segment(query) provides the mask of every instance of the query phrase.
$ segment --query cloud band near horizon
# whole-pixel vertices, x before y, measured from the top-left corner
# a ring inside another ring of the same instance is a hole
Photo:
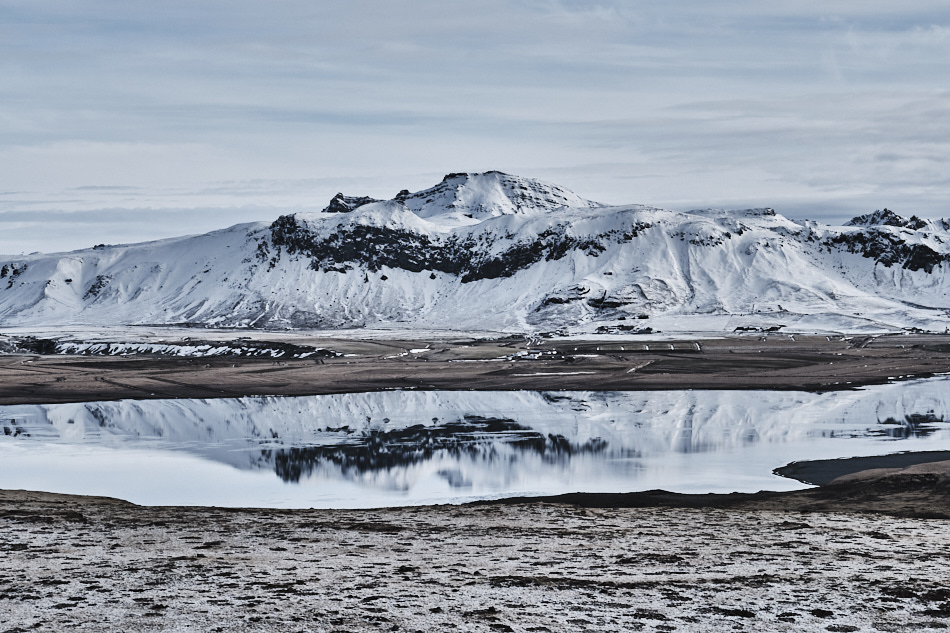
[[[406,2],[161,2],[97,0],[79,3],[32,0],[0,3],[0,252],[52,250],[205,231],[239,221],[270,219],[280,211],[321,208],[336,191],[387,198],[403,187],[414,191],[433,185],[447,172],[495,169],[551,181],[605,203],[642,203],[671,208],[772,206],[789,216],[834,221],[886,206],[908,215],[945,216],[950,183],[946,167],[950,153],[950,5],[940,2],[801,2],[786,6],[746,2],[586,2],[543,0],[468,3],[421,0]]]

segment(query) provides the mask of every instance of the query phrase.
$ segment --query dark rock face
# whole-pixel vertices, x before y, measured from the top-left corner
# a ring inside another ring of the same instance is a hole
[[[331,200],[329,205],[322,211],[332,213],[348,213],[363,205],[379,201],[370,197],[364,197],[345,196],[341,193],[337,193]]]
[[[111,280],[111,275],[98,275],[92,285],[88,289],[83,298],[86,299],[98,297],[102,290],[108,285]]]
[[[938,253],[925,244],[908,244],[897,235],[886,231],[871,228],[865,231],[859,231],[851,233],[844,233],[829,239],[825,244],[837,247],[852,253],[858,253],[887,267],[897,264],[903,268],[913,271],[923,270],[928,273],[932,273],[934,268],[950,261],[950,255]]]
[[[950,255],[938,252],[925,244],[910,244],[899,234],[911,231],[942,241],[940,237],[926,231],[931,226],[928,222],[916,216],[908,218],[899,215],[886,208],[868,214],[857,216],[848,221],[845,226],[866,227],[862,230],[840,234],[825,241],[825,246],[841,248],[852,253],[858,253],[887,267],[897,264],[903,268],[913,271],[923,270],[929,274],[937,267],[950,261]],[[950,223],[946,220],[936,220],[933,224],[936,229],[950,230]],[[896,232],[879,227],[892,227],[905,230]]]
[[[30,353],[48,355],[56,353],[56,341],[28,336],[19,340],[17,346],[19,349]]]
[[[6,288],[11,288],[13,285],[17,277],[26,271],[28,265],[24,264],[11,263],[3,265],[0,269],[0,279],[10,277]]]
[[[456,274],[467,264],[464,258],[466,249],[459,246],[457,239],[451,244],[437,243],[423,235],[400,229],[389,229],[364,225],[355,225],[326,237],[314,235],[306,226],[301,225],[293,215],[280,216],[271,226],[271,239],[274,245],[292,255],[299,254],[311,258],[310,267],[316,270],[344,272],[357,265],[374,272],[379,270],[384,266],[418,272],[425,270],[434,270]]]
[[[557,260],[578,249],[590,256],[596,256],[605,251],[608,243],[629,240],[649,225],[639,225],[628,230],[590,237],[567,236],[566,225],[557,225],[538,234],[535,239],[515,242],[500,252],[491,253],[493,244],[500,239],[511,239],[512,235],[496,236],[486,233],[461,237],[454,235],[439,240],[403,229],[391,229],[365,225],[353,225],[325,237],[316,235],[291,215],[279,217],[271,226],[271,242],[291,255],[302,255],[311,258],[310,267],[315,270],[344,272],[358,265],[374,273],[385,266],[414,272],[437,271],[459,276],[464,283],[480,280],[508,277],[543,260]]]
[[[846,226],[891,226],[918,230],[926,227],[927,223],[916,216],[905,218],[886,208],[872,213],[854,217],[850,221],[846,223]]]

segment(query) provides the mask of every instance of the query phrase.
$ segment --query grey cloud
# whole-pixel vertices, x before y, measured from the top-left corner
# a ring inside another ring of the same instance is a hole
[[[99,185],[83,185],[85,186],[74,187],[73,191],[88,191],[111,192],[124,192],[141,190],[139,187],[123,186]]]
[[[0,254],[11,255],[35,252],[57,252],[87,248],[100,243],[120,244],[155,240],[205,232],[247,222],[274,220],[280,213],[292,210],[245,207],[225,209],[216,208],[101,209],[84,212],[42,211],[0,213]],[[51,231],[50,226],[56,226],[58,230]]]
[[[390,196],[397,188],[423,188],[446,172],[494,168],[545,176],[598,200],[674,204],[739,201],[744,204],[845,209],[844,196],[867,210],[889,194],[918,213],[940,215],[950,187],[938,166],[950,159],[950,121],[945,80],[950,62],[950,7],[943,1],[809,0],[793,3],[706,2],[636,3],[617,1],[534,0],[449,3],[439,0],[265,3],[237,0],[143,2],[23,0],[0,5],[0,86],[0,165],[7,189],[29,193],[0,197],[0,211],[34,212],[153,206],[156,218],[180,208],[253,202],[269,208],[291,208],[353,185],[359,193]],[[74,231],[81,217],[50,216],[49,231]]]

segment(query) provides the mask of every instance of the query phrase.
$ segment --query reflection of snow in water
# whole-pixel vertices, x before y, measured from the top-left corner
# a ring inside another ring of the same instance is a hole
[[[284,492],[295,487],[320,497],[345,483],[350,498],[332,499],[319,505],[382,504],[461,500],[486,496],[583,490],[630,490],[652,488],[717,491],[796,487],[770,475],[771,469],[793,460],[931,449],[950,449],[950,379],[942,377],[831,393],[747,391],[571,392],[424,392],[396,391],[304,397],[263,397],[210,400],[162,400],[0,407],[0,449],[6,457],[0,471],[4,488],[11,476],[30,482],[30,472],[16,470],[9,460],[55,447],[62,460],[93,452],[99,460],[146,450],[232,466],[233,486],[249,474],[277,473]],[[248,499],[244,504],[272,505],[266,501]],[[55,471],[59,466],[49,462],[44,469]],[[125,478],[139,479],[133,470]]]

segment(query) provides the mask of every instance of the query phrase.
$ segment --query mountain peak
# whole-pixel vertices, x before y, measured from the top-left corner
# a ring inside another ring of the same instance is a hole
[[[437,186],[408,195],[403,202],[420,217],[454,216],[458,219],[480,220],[503,215],[544,213],[564,208],[594,208],[602,205],[584,199],[567,189],[534,179],[516,176],[497,171],[490,171],[482,173],[449,173]]]
[[[505,215],[526,214],[536,215],[565,208],[577,208],[586,209],[602,207],[597,203],[586,200],[564,188],[537,180],[512,175],[497,171],[490,171],[482,173],[451,173],[446,175],[441,182],[433,187],[413,193],[403,189],[391,201],[402,204],[421,218],[449,220],[463,224],[469,224],[493,217]],[[363,196],[347,196],[339,192],[322,211],[326,213],[347,213],[367,204],[381,201],[374,198]]]
[[[846,223],[846,226],[890,226],[906,228],[914,230],[918,230],[927,226],[927,222],[916,216],[912,216],[908,218],[901,216],[886,208],[864,215],[856,216]]]
[[[374,202],[378,202],[378,200],[367,196],[346,196],[341,193],[337,193],[331,200],[327,207],[323,209],[323,213],[346,213],[354,210],[363,205]]]

